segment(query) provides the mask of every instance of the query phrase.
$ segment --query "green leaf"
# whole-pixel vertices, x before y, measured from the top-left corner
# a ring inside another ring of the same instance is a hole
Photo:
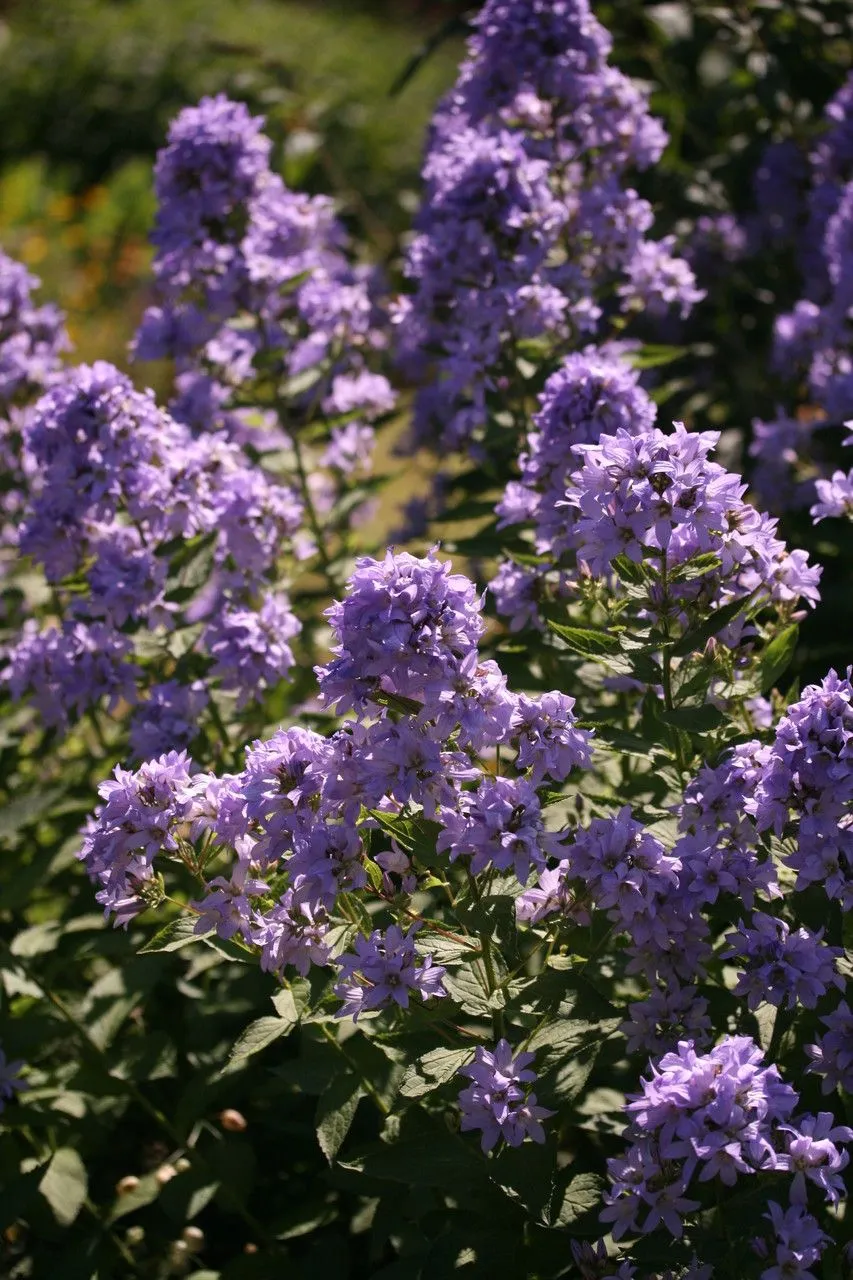
[[[712,613],[697,627],[685,633],[672,647],[672,653],[676,656],[684,656],[704,648],[708,640],[715,636],[739,616],[756,603],[757,591],[747,597],[739,600],[732,601]]]
[[[59,1148],[54,1154],[39,1184],[39,1190],[49,1205],[57,1221],[63,1226],[70,1226],[79,1214],[88,1193],[88,1183],[86,1171],[80,1156],[72,1148]]]
[[[643,344],[638,353],[627,356],[628,361],[635,369],[642,370],[661,366],[672,363],[688,353],[688,348],[671,345],[659,344]]]
[[[62,786],[27,792],[0,808],[0,838],[8,838],[16,836],[24,829],[48,818],[53,805],[66,794],[66,788]]]
[[[792,660],[796,650],[799,634],[798,624],[792,624],[783,630],[771,640],[763,652],[758,666],[759,689],[762,694],[770,690],[782,674],[786,671]]]
[[[108,1225],[154,1202],[160,1194],[163,1188],[153,1172],[140,1178],[138,1185],[132,1190],[119,1196],[115,1201],[106,1221]]]
[[[328,1084],[318,1100],[315,1122],[317,1136],[320,1147],[330,1164],[334,1163],[336,1157],[350,1129],[360,1100],[364,1093],[363,1085],[357,1076],[349,1073],[336,1077]]]
[[[549,1227],[566,1227],[571,1225],[578,1219],[600,1205],[604,1183],[600,1176],[593,1173],[579,1173],[570,1177],[567,1184],[562,1186],[558,1184],[554,1189],[549,1212]]]
[[[644,586],[648,582],[642,565],[633,561],[624,554],[619,554],[612,559],[611,563],[619,578],[624,582],[634,586]]]
[[[204,934],[194,932],[198,917],[181,916],[167,924],[161,929],[139,949],[138,954],[144,954],[175,951],[212,934],[212,929]]]
[[[619,635],[595,629],[569,626],[547,619],[549,629],[566,643],[570,649],[582,656],[590,658],[597,658],[618,653],[620,648]]]
[[[286,1034],[292,1028],[284,1018],[268,1016],[255,1020],[240,1034],[229,1055],[228,1063],[222,1071],[229,1071],[241,1067],[246,1060]]]
[[[429,1052],[419,1058],[407,1069],[400,1086],[400,1093],[406,1098],[417,1098],[433,1091],[453,1078],[461,1066],[465,1065],[472,1058],[473,1050],[467,1047],[462,1049],[440,1048]]]
[[[671,710],[661,709],[659,713],[660,719],[671,726],[691,732],[701,733],[713,730],[719,727],[724,721],[724,715],[719,709],[709,704],[697,707],[676,707]]]
[[[306,979],[296,978],[272,997],[272,1001],[280,1019],[287,1024],[288,1030],[296,1025],[303,1012],[310,1002],[311,990],[310,982]]]
[[[496,1008],[501,1006],[492,1002],[495,998],[501,996],[502,992],[496,992],[491,996],[476,966],[469,964],[447,973],[444,979],[444,985],[449,994],[465,1011],[474,1015],[488,1015]]]

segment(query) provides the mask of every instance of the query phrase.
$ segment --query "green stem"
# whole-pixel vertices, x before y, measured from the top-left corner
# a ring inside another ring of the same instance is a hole
[[[494,995],[498,988],[492,952],[492,940],[488,930],[485,927],[478,931],[482,952],[483,965],[487,989],[490,996]],[[492,1014],[493,1032],[496,1041],[504,1037],[505,1030],[503,1012],[499,1009],[495,1009]],[[468,868],[466,870],[470,891],[476,905],[480,905],[482,899],[475,878]]]
[[[351,1057],[327,1026],[320,1024],[320,1029],[324,1036],[342,1057],[353,1072],[358,1076],[367,1092],[383,1115],[387,1117],[390,1113],[390,1108],[378,1092],[373,1084],[366,1076],[358,1065]]]
[[[662,679],[665,709],[669,712],[673,711],[671,652],[669,645],[669,597],[666,553],[664,552],[661,559],[661,583],[663,596],[662,619],[665,641],[662,653]],[[670,734],[677,768],[682,784],[686,771],[686,764],[684,760],[678,727],[671,727]]]

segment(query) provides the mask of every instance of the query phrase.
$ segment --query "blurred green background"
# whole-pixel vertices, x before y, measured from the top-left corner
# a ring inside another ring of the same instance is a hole
[[[206,93],[229,92],[266,116],[283,174],[291,185],[335,195],[343,216],[371,256],[389,259],[412,215],[424,129],[437,96],[452,82],[461,47],[460,36],[443,43],[405,90],[403,109],[388,96],[394,81],[423,41],[466,7],[461,3],[379,0],[373,3],[282,0],[21,0],[0,5],[0,243],[44,280],[44,294],[66,308],[78,359],[105,358],[123,364],[126,343],[145,304],[150,254],[146,238],[154,213],[150,166],[176,111]]]

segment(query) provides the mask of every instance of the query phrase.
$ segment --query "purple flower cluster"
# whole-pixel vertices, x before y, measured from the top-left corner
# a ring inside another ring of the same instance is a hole
[[[105,907],[105,915],[114,914],[118,925],[125,925],[145,907],[144,886],[155,878],[154,861],[158,854],[179,855],[184,826],[192,819],[193,791],[190,772],[191,762],[186,754],[174,751],[142,765],[135,773],[116,766],[114,778],[101,784],[98,792],[104,802],[89,823],[79,855],[91,880],[98,880],[102,886],[95,899]]]
[[[70,345],[65,331],[63,314],[52,304],[37,306],[32,301],[32,292],[39,287],[40,281],[29,273],[24,266],[0,251],[0,417],[7,419],[13,408],[48,385],[56,375],[61,365],[61,355]]]
[[[691,1040],[679,1042],[677,1051],[666,1054],[652,1070],[651,1078],[642,1080],[642,1092],[628,1099],[630,1147],[625,1156],[607,1161],[610,1182],[601,1219],[609,1223],[615,1240],[629,1232],[650,1232],[662,1223],[675,1237],[683,1234],[683,1217],[699,1207],[699,1202],[689,1197],[692,1184],[716,1179],[732,1187],[740,1177],[768,1171],[791,1174],[790,1193],[794,1205],[806,1204],[806,1181],[816,1185],[830,1201],[837,1200],[843,1188],[840,1175],[849,1157],[836,1145],[853,1139],[851,1130],[835,1126],[829,1113],[793,1118],[799,1095],[782,1080],[775,1065],[762,1066],[762,1051],[747,1037],[726,1037],[706,1054],[698,1054]]]
[[[751,451],[758,460],[756,483],[764,499],[778,508],[810,502],[817,491],[818,501],[811,509],[816,520],[848,512],[853,480],[838,470],[829,481],[821,444],[820,433],[825,422],[839,424],[853,414],[853,329],[850,322],[853,286],[853,75],[845,83],[825,109],[825,128],[810,156],[811,185],[808,197],[807,223],[800,250],[806,286],[805,295],[792,310],[777,317],[774,361],[781,372],[804,378],[808,389],[808,412],[795,420],[783,415],[773,422],[757,424]]]
[[[473,1082],[459,1093],[458,1099],[461,1115],[461,1131],[482,1131],[481,1147],[484,1152],[491,1151],[502,1137],[509,1146],[518,1147],[528,1135],[537,1143],[545,1143],[542,1121],[552,1116],[553,1112],[537,1104],[536,1094],[529,1091],[537,1076],[530,1066],[536,1056],[532,1053],[519,1053],[515,1055],[506,1039],[500,1039],[492,1053],[480,1046],[475,1051],[474,1064],[460,1068],[459,1072]]]
[[[393,406],[394,396],[386,379],[368,372],[366,362],[385,342],[376,300],[376,282],[371,273],[351,266],[346,254],[346,236],[329,199],[292,193],[270,168],[271,142],[262,134],[263,118],[251,116],[245,106],[218,94],[182,111],[172,123],[166,147],[158,155],[154,180],[159,209],[153,234],[158,301],[144,316],[134,347],[138,358],[174,357],[178,373],[173,413],[194,428],[208,430],[213,425],[242,431],[241,404],[255,393],[255,384],[274,374],[282,386],[316,368],[323,381],[291,397],[290,413],[300,417],[321,400],[328,415],[357,414],[369,420]]]
[[[393,1003],[404,1009],[408,1008],[411,994],[415,994],[422,1000],[447,996],[442,981],[446,971],[442,966],[434,964],[429,954],[421,960],[415,949],[415,935],[420,925],[414,924],[405,935],[398,926],[392,925],[386,931],[374,930],[368,938],[356,937],[354,953],[345,953],[335,961],[340,967],[340,977],[334,989],[344,1002],[337,1012],[338,1017],[351,1017],[355,1023],[361,1013],[380,1009]]]
[[[830,1240],[817,1221],[802,1205],[795,1204],[784,1210],[778,1203],[771,1201],[764,1217],[770,1222],[773,1234],[772,1242],[760,1236],[753,1243],[754,1252],[762,1259],[772,1258],[774,1264],[761,1272],[761,1280],[789,1280],[792,1276],[799,1280],[817,1280],[810,1268],[819,1261]]]
[[[166,582],[175,541],[202,537],[210,541],[213,569],[193,622],[209,614],[217,618],[203,633],[199,646],[214,659],[213,677],[246,701],[287,673],[294,661],[286,641],[300,629],[283,595],[270,595],[257,607],[258,583],[274,578],[278,560],[300,528],[303,508],[295,493],[249,461],[239,447],[212,436],[197,440],[111,365],[100,363],[64,373],[30,411],[25,424],[23,461],[30,480],[28,504],[18,536],[19,549],[37,561],[62,596],[68,579],[67,619],[61,631],[25,632],[11,651],[5,677],[15,698],[28,691],[48,724],[63,724],[68,710],[82,711],[105,693],[133,700],[134,676],[128,627],[170,630],[179,616],[186,588]],[[189,724],[187,696],[175,682],[164,681],[156,696],[161,720],[165,715],[176,733],[182,720]],[[164,740],[134,729],[136,751],[155,744],[162,751]],[[190,740],[182,735],[165,742],[168,748]],[[54,699],[58,688],[68,689],[64,697]]]
[[[784,921],[757,911],[752,914],[751,928],[740,922],[737,930],[727,935],[723,958],[740,958],[744,963],[744,969],[739,974],[734,994],[746,997],[749,1010],[755,1010],[764,1000],[780,1008],[794,1008],[798,1003],[812,1009],[831,986],[842,987],[843,983],[836,967],[836,960],[842,953],[840,948],[828,946],[822,942],[823,930],[814,933],[803,927],[792,931]]]
[[[456,807],[439,809],[438,818],[443,827],[436,846],[439,852],[449,851],[451,861],[464,856],[472,874],[476,875],[490,867],[503,872],[513,870],[520,883],[526,883],[532,869],[543,870],[547,856],[557,856],[560,848],[558,838],[545,832],[539,800],[532,784],[525,779],[497,778],[483,780],[475,792],[461,792],[457,797]]]
[[[778,836],[790,833],[795,842],[794,852],[787,855],[787,862],[797,874],[796,887],[801,890],[812,884],[821,884],[828,897],[839,900],[844,911],[853,908],[853,834],[851,808],[853,801],[853,687],[848,680],[831,671],[820,685],[809,685],[781,719],[752,800],[745,807],[754,814],[758,831],[773,831]]]
[[[701,296],[688,263],[673,256],[671,240],[651,242],[652,208],[626,182],[628,170],[646,168],[659,158],[667,135],[648,113],[645,95],[608,61],[612,43],[585,0],[488,0],[478,15],[457,83],[436,113],[424,169],[426,194],[405,266],[414,292],[399,301],[396,316],[403,358],[418,376],[435,366],[434,378],[419,394],[415,415],[416,438],[456,446],[481,438],[488,406],[515,345],[545,335],[559,345],[598,326],[603,314],[601,295],[614,292],[622,309],[678,307],[684,314]]]
[[[815,603],[820,569],[809,565],[804,551],[789,551],[777,535],[776,523],[744,501],[746,486],[709,456],[719,437],[713,432],[689,433],[678,423],[670,436],[653,427],[654,405],[618,356],[591,350],[570,358],[547,382],[526,451],[521,456],[521,480],[510,482],[497,509],[503,523],[532,523],[538,564],[528,569],[506,563],[492,585],[500,610],[511,612],[514,628],[536,621],[539,601],[564,594],[578,574],[607,577],[613,559],[621,554],[638,563],[649,556],[660,565],[659,606],[687,626],[691,615],[761,590],[778,609],[791,614],[799,602]],[[677,568],[700,553],[713,553],[719,564],[681,581]],[[743,628],[725,631],[722,638],[736,644]]]
[[[841,1001],[835,1011],[820,1018],[827,1030],[818,1038],[817,1043],[806,1047],[810,1060],[806,1070],[823,1077],[821,1084],[823,1093],[829,1093],[838,1086],[849,1093],[853,1093],[853,1012],[845,1001]]]

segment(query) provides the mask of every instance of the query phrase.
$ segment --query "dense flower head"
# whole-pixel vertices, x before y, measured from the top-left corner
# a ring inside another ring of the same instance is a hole
[[[809,1269],[819,1261],[830,1240],[817,1221],[802,1205],[794,1204],[785,1209],[773,1200],[767,1204],[768,1212],[762,1216],[771,1223],[772,1239],[769,1243],[765,1236],[757,1237],[753,1244],[756,1254],[763,1259],[772,1259],[774,1264],[762,1271],[760,1280],[816,1280],[815,1273]]]
[[[372,696],[381,691],[413,698],[422,696],[428,682],[451,680],[465,657],[474,652],[483,629],[481,603],[473,583],[462,575],[452,573],[449,564],[439,562],[433,551],[425,559],[389,551],[382,562],[363,556],[348,583],[348,596],[325,611],[335,638],[332,663],[317,672],[324,702],[340,711],[352,708],[363,710]]]
[[[237,707],[242,707],[258,696],[259,691],[274,687],[281,680],[287,678],[295,660],[289,641],[301,631],[301,624],[292,611],[289,599],[281,593],[267,593],[259,609],[229,606],[226,601],[207,627],[202,642],[214,661],[210,677],[219,680],[223,690],[237,694]]]
[[[687,1193],[695,1174],[700,1182],[715,1178],[732,1187],[740,1176],[773,1169],[786,1170],[791,1166],[786,1154],[777,1149],[783,1146],[782,1128],[790,1118],[799,1097],[780,1077],[776,1066],[762,1066],[762,1051],[747,1036],[726,1037],[706,1054],[700,1054],[688,1039],[653,1065],[651,1078],[642,1080],[642,1093],[630,1097],[626,1106],[631,1144],[626,1156],[607,1161],[611,1188],[606,1194],[602,1220],[611,1223],[614,1239],[630,1231],[650,1232],[662,1223],[674,1236],[681,1236],[683,1216],[699,1206]]]
[[[199,719],[210,698],[203,681],[195,680],[187,685],[174,679],[150,685],[146,699],[138,703],[131,716],[129,738],[132,754],[139,760],[146,760],[165,754],[171,749],[188,747],[199,731]]]
[[[415,409],[415,439],[482,450],[489,399],[514,372],[506,358],[516,342],[547,336],[562,344],[567,337],[595,331],[607,311],[603,300],[609,292],[623,309],[679,307],[685,314],[702,295],[687,262],[674,256],[672,238],[657,243],[646,238],[655,218],[650,204],[626,183],[627,170],[656,162],[667,135],[648,113],[646,94],[607,61],[612,43],[584,0],[488,1],[477,17],[457,83],[435,114],[424,170],[426,193],[405,267],[415,291],[399,301],[395,315],[403,359],[420,379],[432,362],[436,376],[419,391]]]
[[[837,1086],[853,1094],[853,1012],[846,1001],[841,1001],[835,1011],[820,1018],[826,1029],[818,1038],[816,1043],[806,1047],[810,1060],[806,1070],[822,1077],[821,1085],[823,1093],[831,1093]]]
[[[132,646],[130,639],[107,624],[96,622],[89,624],[68,619],[59,627],[51,626],[41,631],[35,619],[27,619],[17,642],[7,647],[3,655],[8,660],[0,672],[0,677],[15,701],[28,697],[45,727],[63,729],[104,698],[112,711],[120,701],[135,702],[137,668],[131,660]]]
[[[681,1040],[690,1039],[695,1046],[704,1047],[710,1040],[712,1025],[708,1012],[708,1000],[698,996],[696,986],[682,986],[675,982],[666,987],[653,990],[643,1000],[631,1002],[627,1008],[631,1016],[620,1025],[620,1029],[627,1039],[627,1051],[631,1053],[641,1051],[657,1056],[674,1049]]]
[[[412,993],[423,1000],[447,995],[442,982],[446,972],[442,966],[434,964],[430,955],[419,956],[415,946],[415,937],[420,926],[417,922],[404,934],[398,926],[392,925],[385,930],[374,930],[367,938],[360,934],[354,941],[354,953],[345,953],[336,960],[341,972],[334,991],[345,1001],[337,1012],[338,1017],[350,1016],[356,1022],[361,1013],[375,1010],[394,1004],[403,1009],[408,1008]]]
[[[61,367],[61,354],[70,346],[64,327],[64,316],[57,308],[49,304],[36,307],[30,294],[41,284],[24,266],[0,251],[0,411],[4,415],[23,397],[48,385]]]
[[[502,1137],[509,1146],[519,1146],[527,1136],[542,1144],[546,1137],[541,1122],[555,1113],[537,1104],[536,1094],[529,1089],[538,1077],[531,1067],[535,1055],[531,1053],[514,1053],[506,1039],[500,1039],[492,1053],[480,1045],[476,1050],[473,1064],[460,1068],[459,1072],[473,1082],[459,1093],[458,1099],[461,1115],[461,1131],[482,1131],[481,1147],[484,1152],[490,1151]]]
[[[783,920],[755,910],[749,927],[741,920],[737,929],[726,936],[726,948],[722,954],[724,958],[738,958],[744,965],[734,989],[736,995],[745,996],[750,1010],[755,1010],[764,1000],[780,1008],[794,1008],[798,1003],[812,1009],[831,986],[841,987],[843,982],[836,969],[836,960],[842,949],[822,943],[823,930],[814,933],[803,927],[794,930]]]
[[[653,401],[639,385],[639,374],[617,355],[604,348],[591,348],[568,356],[559,369],[548,378],[539,399],[539,410],[533,417],[534,430],[528,434],[526,452],[521,455],[521,484],[538,492],[537,506],[548,508],[563,498],[570,475],[578,468],[574,445],[597,443],[602,435],[614,435],[621,429],[635,435],[648,430],[654,425],[657,410]]]
[[[672,567],[699,553],[717,553],[720,567],[700,580],[715,599],[733,599],[762,587],[778,605],[804,600],[815,602],[820,569],[809,567],[803,552],[790,552],[776,536],[776,525],[742,500],[746,487],[737,476],[708,458],[719,437],[717,432],[690,433],[677,423],[669,437],[657,429],[635,436],[621,430],[613,436],[603,436],[597,445],[575,446],[582,463],[571,479],[565,500],[570,512],[565,534],[556,537],[554,545],[574,545],[577,555],[595,576],[606,575],[612,558],[621,553],[638,562],[646,550],[665,557]]]
[[[755,796],[747,806],[754,813],[759,830],[773,830],[780,836],[791,818],[795,821],[796,850],[786,857],[789,864],[797,873],[796,887],[801,889],[818,882],[830,898],[839,899],[845,911],[853,907],[853,835],[850,808],[853,798],[853,686],[832,670],[819,685],[809,685],[781,718]]]
[[[160,852],[175,854],[179,851],[180,827],[189,820],[192,806],[191,761],[186,753],[174,751],[145,763],[135,772],[116,766],[113,779],[102,783],[98,790],[103,803],[90,821],[79,855],[91,879],[102,885],[95,899],[104,906],[106,915],[115,914],[117,924],[125,924],[146,905],[140,891],[154,876],[153,861]]]
[[[389,385],[365,366],[370,354],[385,345],[380,279],[377,272],[350,264],[347,237],[329,198],[290,191],[270,166],[271,141],[262,133],[264,118],[251,116],[244,105],[219,94],[181,112],[171,126],[168,143],[158,156],[155,185],[159,204],[154,233],[157,299],[144,315],[133,349],[138,359],[170,357],[176,361],[176,392],[171,411],[195,432],[221,431],[241,438],[246,433],[245,397],[273,368],[286,379],[326,364],[325,380],[301,395],[294,392],[289,412],[294,421],[322,401],[327,415],[350,412],[336,406],[346,400],[345,382],[350,381],[350,408],[361,407],[371,417],[390,408],[394,398]]]
[[[245,833],[251,832],[255,841],[251,847],[251,857],[264,867],[273,866],[290,852],[296,835],[307,831],[315,823],[333,747],[329,740],[310,730],[295,726],[277,731],[269,740],[255,742],[247,751],[245,768],[239,780],[239,804],[236,816],[245,820]]]
[[[511,732],[518,745],[517,769],[529,770],[532,782],[538,785],[547,778],[562,783],[575,768],[589,768],[592,760],[593,731],[577,729],[574,711],[575,700],[558,690],[532,697],[522,694],[517,698],[511,724]]]
[[[288,888],[275,905],[268,910],[252,912],[248,939],[260,949],[260,967],[266,972],[281,973],[288,966],[292,966],[304,977],[312,965],[323,966],[328,962],[330,951],[326,938],[329,928],[325,909],[321,903],[295,888]]]
[[[633,816],[629,807],[625,806],[613,817],[593,819],[586,828],[577,829],[567,849],[563,870],[567,877],[581,882],[597,907],[603,910],[623,928],[630,928],[637,917],[654,915],[658,904],[678,882],[680,861],[666,852],[664,848]]]
[[[527,779],[483,778],[476,791],[459,793],[455,809],[442,808],[437,817],[443,828],[438,837],[437,850],[449,852],[451,862],[461,857],[470,859],[470,872],[475,875],[492,865],[499,871],[513,870],[521,883],[526,883],[532,869],[544,870],[547,855],[557,855],[559,848],[558,838],[545,832],[539,799],[533,786]]]

